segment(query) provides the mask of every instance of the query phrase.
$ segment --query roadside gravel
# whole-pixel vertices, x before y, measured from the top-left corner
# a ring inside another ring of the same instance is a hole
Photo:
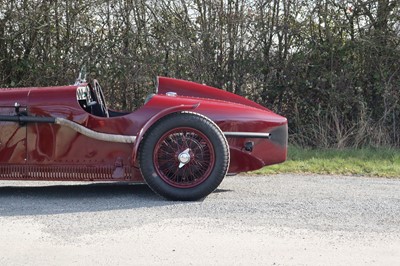
[[[161,199],[144,185],[32,182],[0,181],[0,265],[223,265],[397,265],[400,261],[400,179],[392,179],[314,175],[276,175],[272,176],[241,176],[227,177],[216,191],[201,202],[172,202]]]

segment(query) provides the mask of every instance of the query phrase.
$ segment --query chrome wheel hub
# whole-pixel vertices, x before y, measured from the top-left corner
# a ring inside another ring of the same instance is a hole
[[[188,148],[182,152],[178,155],[178,159],[180,163],[179,166],[179,168],[181,168],[185,165],[190,161],[190,155],[189,153],[190,149]]]

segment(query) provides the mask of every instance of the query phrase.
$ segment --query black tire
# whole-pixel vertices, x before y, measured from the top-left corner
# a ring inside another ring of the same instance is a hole
[[[146,132],[139,149],[139,159],[140,169],[145,180],[151,189],[160,195],[168,199],[185,201],[198,200],[204,198],[216,189],[222,181],[226,174],[229,164],[229,148],[225,137],[217,125],[209,119],[199,114],[190,112],[181,112],[169,115],[161,119]]]

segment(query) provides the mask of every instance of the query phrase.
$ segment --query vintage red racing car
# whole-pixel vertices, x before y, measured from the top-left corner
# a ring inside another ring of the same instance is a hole
[[[50,87],[8,88],[0,89],[0,180],[49,180],[145,182],[158,194],[168,199],[177,200],[197,200],[203,198],[216,189],[226,175],[255,170],[265,166],[285,161],[287,153],[287,140],[288,134],[287,119],[254,102],[234,94],[222,90],[192,82],[159,76],[156,94],[149,95],[143,106],[133,112],[118,112],[108,108],[99,82],[95,80],[89,83],[81,79],[74,85]]]

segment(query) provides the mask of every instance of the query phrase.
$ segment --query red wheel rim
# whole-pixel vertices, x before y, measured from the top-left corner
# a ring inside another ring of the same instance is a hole
[[[193,128],[180,127],[171,130],[163,134],[155,146],[153,157],[154,165],[158,175],[167,183],[173,187],[182,188],[189,188],[197,186],[207,179],[215,165],[215,156],[213,146],[210,140],[201,132]],[[187,151],[188,156],[189,154],[191,159],[182,166],[181,167],[182,162],[179,158],[180,154]]]

